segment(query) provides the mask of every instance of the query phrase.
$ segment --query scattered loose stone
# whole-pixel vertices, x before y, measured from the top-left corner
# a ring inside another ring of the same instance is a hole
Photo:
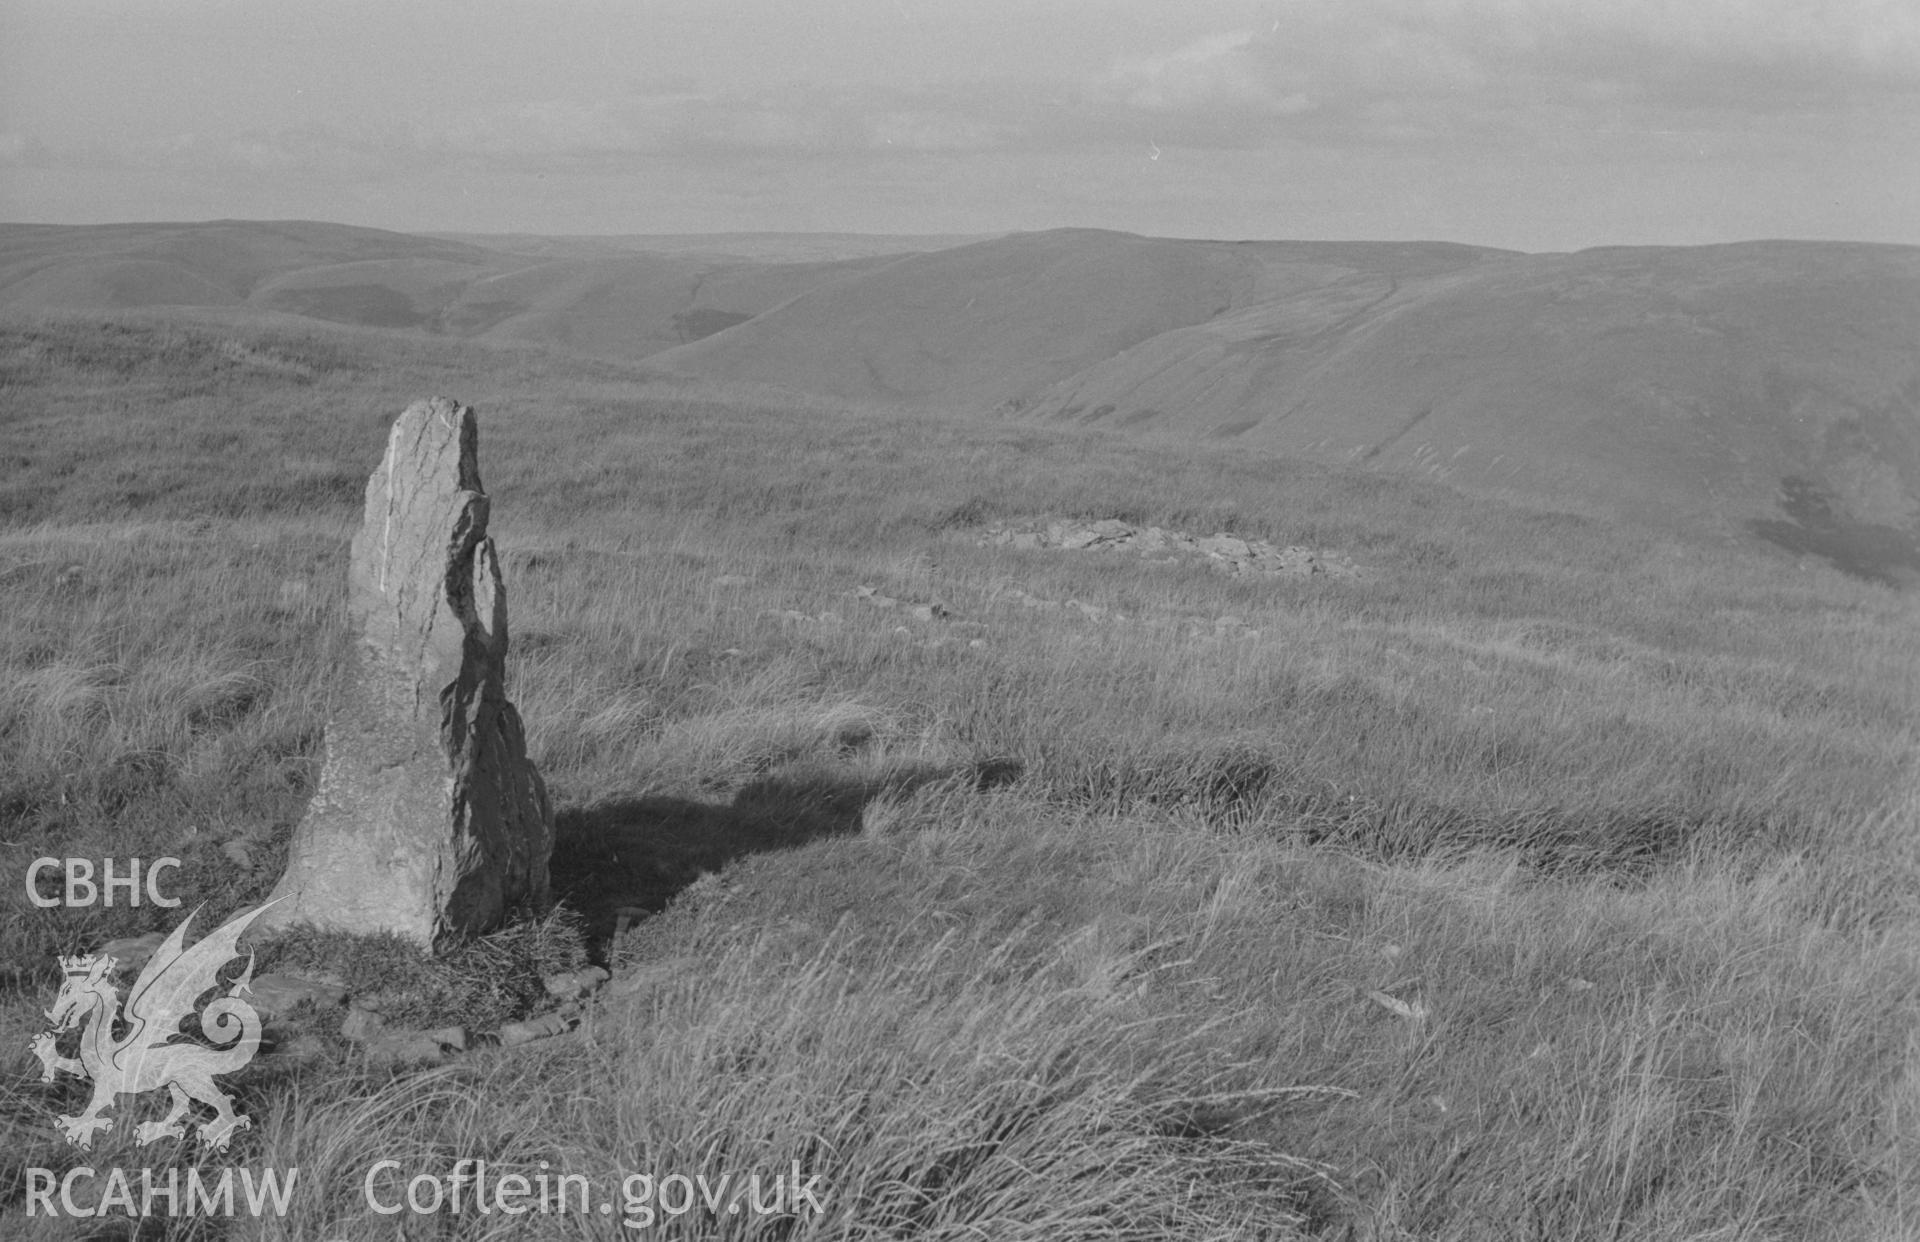
[[[354,1006],[383,1015],[391,1011],[404,1008],[413,1002],[414,998],[410,991],[403,991],[399,989],[385,989],[381,990],[357,993],[352,999]]]
[[[938,599],[909,602],[881,593],[875,586],[862,585],[853,589],[848,595],[870,607],[882,610],[890,610],[904,606],[906,612],[912,619],[923,622],[955,622],[955,615],[947,604]]]
[[[383,463],[368,483],[363,521],[351,548],[347,604],[355,637],[344,683],[325,731],[325,760],[318,787],[292,840],[287,866],[259,928],[300,924],[364,933],[385,930],[433,948],[455,934],[489,932],[517,905],[547,906],[554,819],[545,785],[527,755],[522,720],[504,691],[508,633],[504,582],[488,527],[490,507],[477,467],[477,425],[472,408],[437,397],[413,404],[394,422]]]
[[[366,1042],[379,1036],[386,1028],[386,1019],[379,1012],[354,1005],[342,1021],[340,1032],[343,1037],[354,1042]]]
[[[590,966],[583,969],[558,973],[543,978],[543,986],[549,994],[563,1001],[581,998],[593,992],[608,980],[609,972],[600,966]]]
[[[448,1049],[429,1034],[415,1031],[403,1031],[384,1034],[369,1040],[363,1046],[364,1054],[371,1063],[390,1066],[440,1063],[446,1059]]]
[[[1230,574],[1252,573],[1273,576],[1327,576],[1337,578],[1358,578],[1361,571],[1340,554],[1297,546],[1281,547],[1220,531],[1202,538],[1153,526],[1142,528],[1114,518],[1090,522],[1054,520],[1043,526],[1001,526],[990,528],[977,540],[983,545],[1021,549],[1090,550],[1127,550],[1143,556],[1149,564],[1162,565],[1187,561],[1207,564],[1218,572]]]
[[[576,1010],[562,1009],[546,1015],[523,1022],[511,1023],[501,1027],[498,1034],[501,1045],[508,1048],[519,1046],[565,1033],[579,1024],[581,1016]]]
[[[1365,992],[1367,998],[1391,1012],[1416,1024],[1424,1022],[1428,1016],[1428,1009],[1421,1000],[1403,1001],[1380,990],[1369,990]]]

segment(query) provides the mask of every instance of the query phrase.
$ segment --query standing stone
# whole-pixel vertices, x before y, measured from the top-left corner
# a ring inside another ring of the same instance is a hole
[[[353,649],[327,721],[321,782],[292,840],[287,867],[261,925],[313,924],[325,929],[365,932],[389,930],[432,948],[451,935],[492,930],[515,906],[547,907],[553,822],[545,785],[527,755],[522,723],[503,686],[509,634],[502,576],[487,526],[490,505],[477,472],[475,411],[443,397],[412,404],[392,427],[384,461],[368,482],[363,524],[352,542],[348,590]]]

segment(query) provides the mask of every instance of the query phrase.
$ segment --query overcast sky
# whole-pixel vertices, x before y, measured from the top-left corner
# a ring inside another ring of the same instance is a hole
[[[1087,224],[1170,236],[1443,239],[1535,250],[1792,236],[1920,243],[1920,0],[116,0],[0,0],[0,219],[63,222],[299,217],[413,230],[621,233],[758,230],[981,233]]]

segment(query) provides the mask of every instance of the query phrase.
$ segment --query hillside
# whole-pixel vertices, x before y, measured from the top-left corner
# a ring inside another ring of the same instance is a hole
[[[1476,498],[1417,474],[1376,474],[1241,451],[1238,440],[1152,441],[1057,423],[951,418],[683,380],[647,366],[312,321],[141,312],[0,323],[0,871],[0,1070],[0,1237],[279,1242],[390,1237],[406,1174],[577,1177],[636,1237],[977,1239],[1011,1242],[1184,1239],[1683,1242],[1729,1237],[1829,1242],[1920,1238],[1920,950],[1916,599],[1815,566],[1785,574],[1776,555]],[[88,1151],[54,1124],[87,1098],[78,1078],[44,1082],[34,1048],[65,983],[58,958],[224,919],[267,900],[323,776],[329,726],[352,683],[349,557],[398,407],[422,392],[471,398],[509,616],[511,693],[554,806],[556,910],[429,959],[388,938],[293,934],[262,944],[248,976],[254,1005],[324,971],[352,1000],[280,1005],[252,1062],[222,1079],[253,1120],[221,1158],[201,1140],[139,1142],[169,1107],[164,1092],[123,1093]],[[121,1229],[32,1209],[31,1177],[90,1206],[113,1184],[92,1170],[151,1169],[156,1188],[223,1168],[300,1170],[287,1212],[223,1233],[197,1216]],[[35,909],[25,878],[40,858],[178,859],[162,890],[179,903]],[[753,1173],[817,1179],[830,1215],[748,1216],[647,1216],[667,1178]],[[613,1228],[480,1215],[472,1197],[433,1216],[435,1238],[606,1237]],[[613,976],[582,1002],[544,983],[591,960]],[[1311,551],[1320,570],[1251,567],[1267,547]],[[521,1020],[573,1031],[510,1047],[504,1033]]]
[[[1015,236],[903,259],[811,294],[726,334],[661,356],[656,362],[689,372],[779,384],[851,399],[934,400],[948,405],[979,406],[1022,401],[1144,342],[1284,298],[1314,306],[1356,274],[1384,283],[1465,265],[1498,253],[1465,247],[1193,242],[1146,238],[1099,230],[1058,230]]]
[[[1920,248],[1772,241],[1699,248],[1616,248],[1535,256],[1435,244],[1190,242],[1077,230],[1020,236],[906,259],[814,291],[737,328],[654,359],[692,374],[778,383],[838,397],[921,401],[1187,439],[1224,440],[1269,453],[1422,474],[1472,490],[1694,531],[1758,536],[1891,581],[1920,573]]]

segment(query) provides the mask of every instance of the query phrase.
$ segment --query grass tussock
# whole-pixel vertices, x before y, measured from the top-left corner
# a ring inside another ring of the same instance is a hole
[[[623,1177],[803,1171],[825,1187],[825,1214],[660,1216],[659,1237],[1905,1238],[1920,1229],[1920,807],[1914,802],[1914,598],[1774,556],[1475,501],[1417,482],[981,421],[847,409],[471,344],[132,318],[0,324],[0,857],[16,877],[38,855],[180,857],[169,891],[211,919],[266,896],[311,787],[344,630],[344,549],[390,419],[410,398],[440,391],[474,402],[512,608],[513,693],[560,812],[554,873],[571,911],[428,962],[380,941],[284,939],[261,969],[326,966],[409,1021],[489,1026],[539,1007],[538,976],[592,956],[644,980],[566,1041],[397,1076],[341,1054],[236,1076],[246,1112],[235,1163],[302,1169],[294,1214],[259,1233],[154,1221],[140,1237],[365,1236],[392,1229],[360,1192],[376,1160],[442,1178],[467,1159],[526,1176],[580,1174],[618,1207]],[[980,546],[984,526],[1031,516],[1106,518],[1336,549],[1366,568],[1363,580],[1236,579],[1116,557]],[[23,1049],[51,992],[50,957],[174,923],[174,909],[39,910],[14,882],[0,926],[0,1043]],[[47,1121],[85,1094],[16,1053],[0,1081],[0,1211],[19,1217],[26,1169],[76,1164]],[[605,1218],[441,1213],[435,1237],[607,1237]],[[129,1124],[105,1137],[91,1164],[222,1166],[189,1146],[135,1150]],[[33,1236],[82,1237],[78,1222],[32,1221]]]

